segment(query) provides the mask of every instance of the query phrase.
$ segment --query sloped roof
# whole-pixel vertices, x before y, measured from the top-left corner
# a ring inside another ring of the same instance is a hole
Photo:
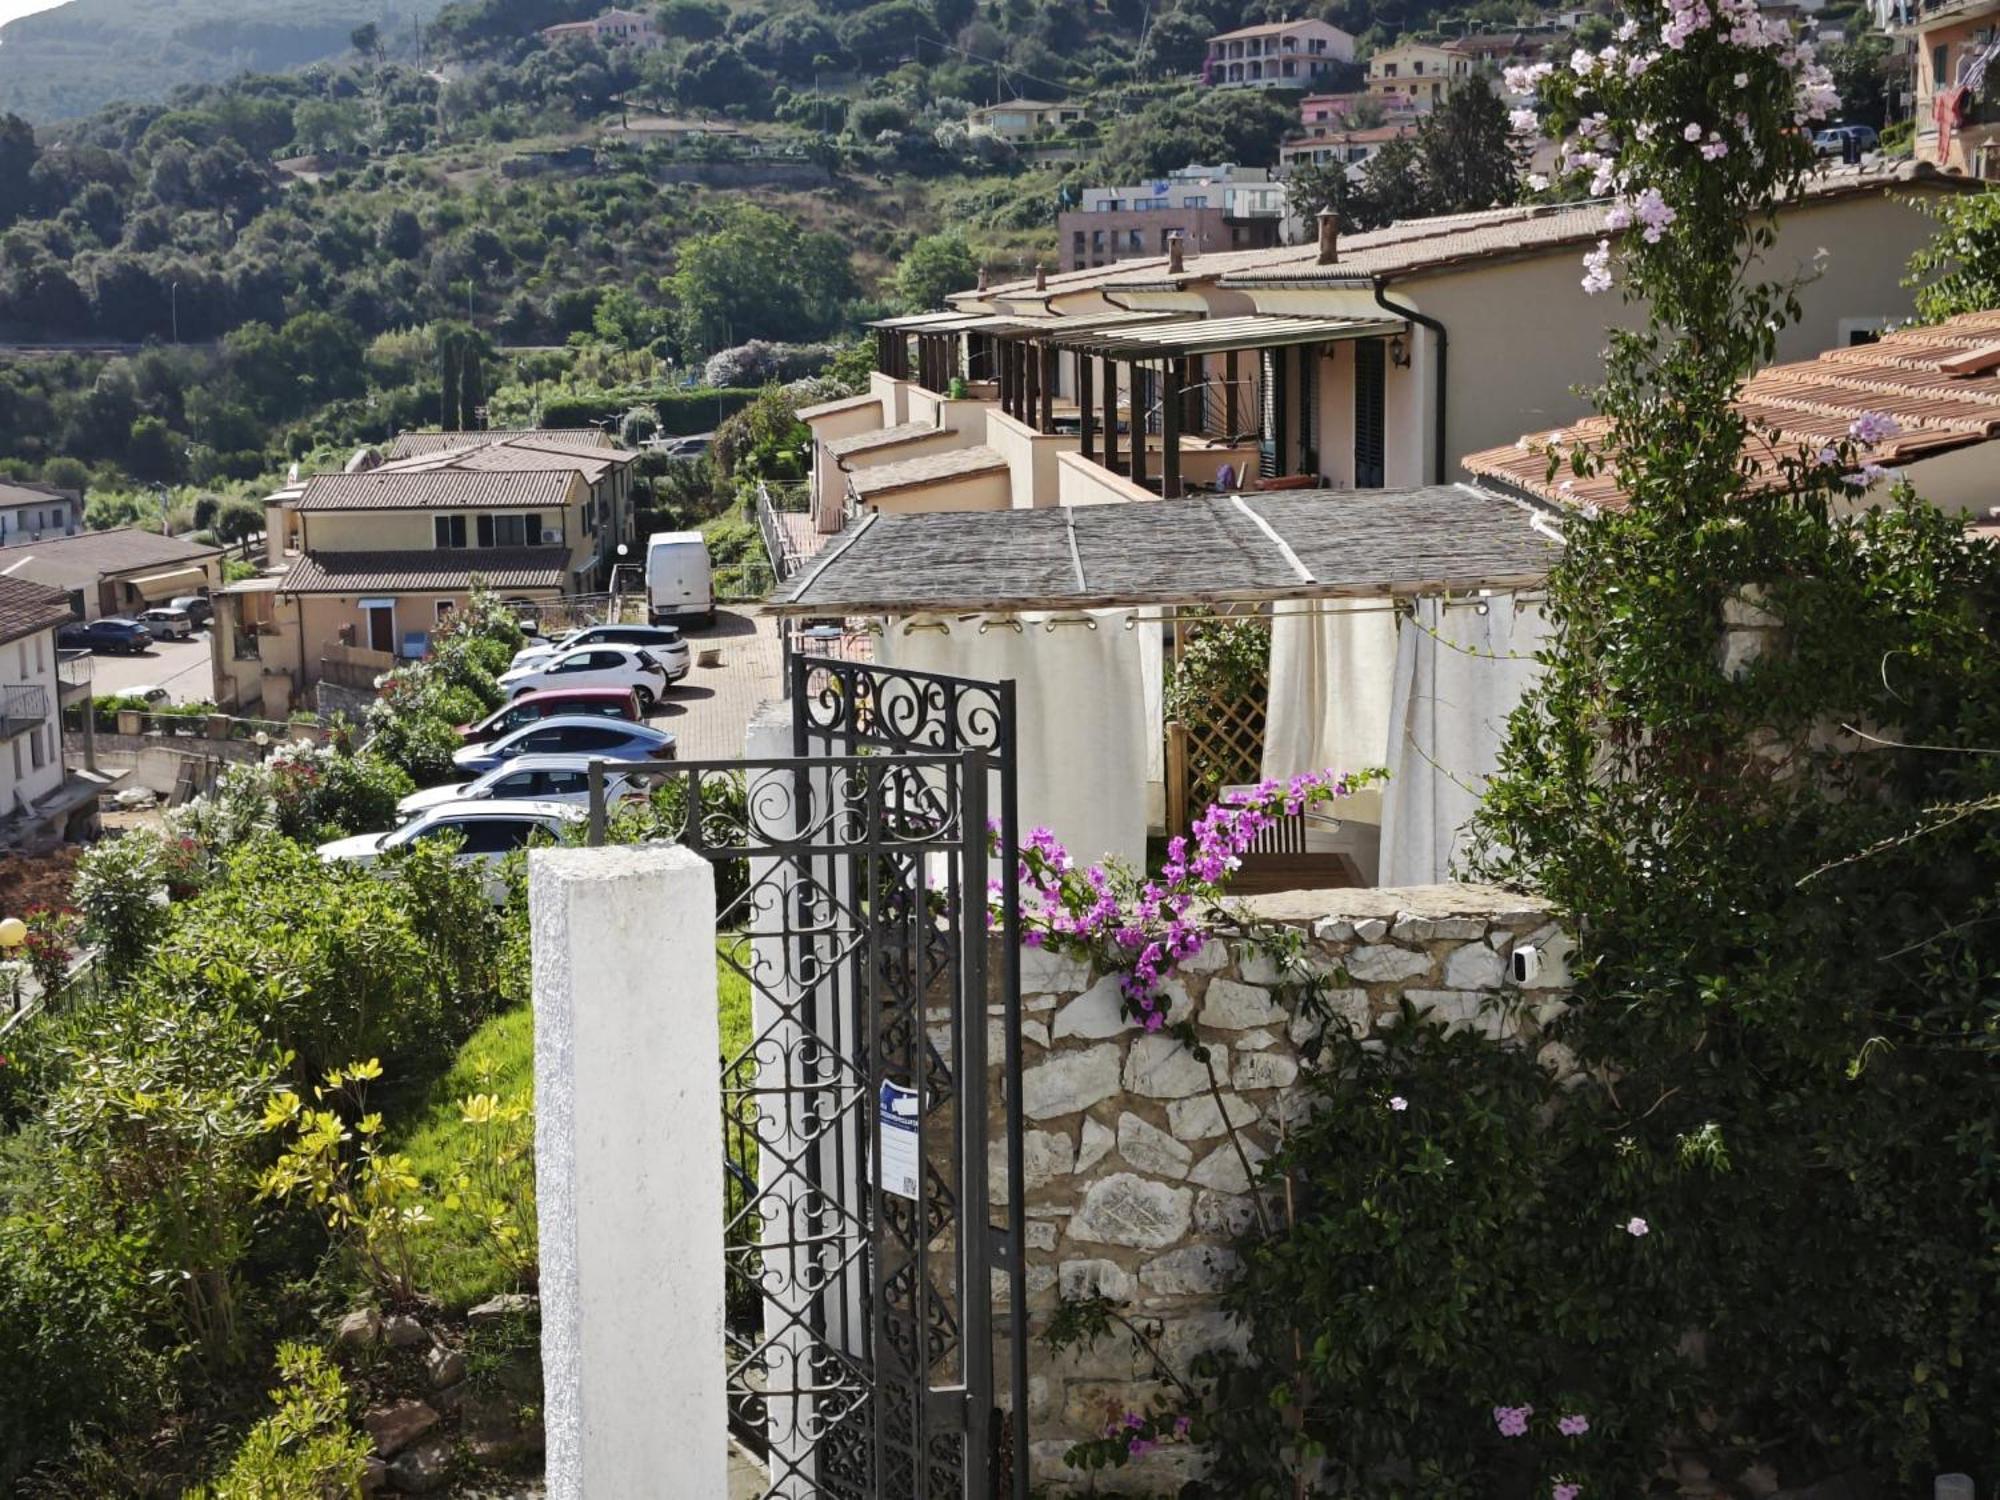
[[[6,643],[65,623],[73,617],[68,593],[64,590],[15,578],[0,577],[0,643]]]
[[[884,447],[889,447],[925,439],[950,435],[950,430],[928,422],[908,422],[889,427],[866,430],[828,441],[825,445],[828,452],[837,458]]]
[[[398,434],[391,442],[387,457],[392,460],[448,449],[456,449],[529,436],[554,437],[598,447],[612,447],[610,439],[600,428],[588,427],[553,429],[490,429],[473,432],[445,432],[417,431]]]
[[[818,418],[861,409],[867,406],[880,406],[880,397],[873,393],[834,399],[798,409],[797,414],[800,420],[810,422]]]
[[[1008,469],[1007,461],[995,450],[984,445],[975,445],[849,471],[849,483],[856,495],[864,501],[886,494]]]
[[[515,508],[561,508],[569,497],[574,466],[558,467],[543,472],[472,472],[458,468],[408,470],[385,466],[360,474],[327,474],[312,476],[294,509],[302,513],[337,511]]]
[[[1845,439],[1852,422],[1864,412],[1887,413],[1902,430],[1874,447],[1867,456],[1881,465],[1905,464],[2000,438],[2000,311],[1987,311],[1890,333],[1875,343],[1827,351],[1813,360],[1771,366],[1750,377],[1736,404],[1757,431],[1745,448],[1763,471],[1751,488],[1778,488],[1785,482],[1777,460]],[[1566,469],[1549,477],[1546,450],[1555,433],[1539,433],[1514,444],[1471,454],[1462,463],[1472,475],[1551,502],[1619,508],[1627,500],[1609,471],[1579,480]],[[1560,432],[1565,446],[1584,441],[1601,451],[1609,433],[1609,422],[1592,416]]]
[[[1322,25],[1343,35],[1351,35],[1331,23],[1315,17],[1301,17],[1296,19],[1252,25],[1212,35],[1209,40],[1213,42],[1284,33],[1304,26]]]
[[[536,547],[306,553],[293,563],[278,586],[280,592],[292,594],[330,594],[463,591],[477,578],[496,588],[563,588],[569,581],[569,553],[560,547]]]
[[[902,614],[1367,596],[1526,585],[1544,578],[1558,544],[1534,525],[1536,511],[1526,504],[1466,484],[1394,490],[1272,492],[1085,507],[871,515],[850,526],[815,564],[780,588],[770,605],[778,613]]]
[[[220,555],[221,548],[130,527],[125,527],[46,539],[0,552],[0,574],[65,589],[87,588],[103,577],[164,565],[203,561]]]

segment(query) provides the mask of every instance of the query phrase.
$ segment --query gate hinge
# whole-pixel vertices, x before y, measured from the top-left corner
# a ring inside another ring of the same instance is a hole
[[[926,1408],[927,1426],[934,1432],[962,1432],[966,1430],[970,1404],[970,1392],[963,1386],[928,1389]]]

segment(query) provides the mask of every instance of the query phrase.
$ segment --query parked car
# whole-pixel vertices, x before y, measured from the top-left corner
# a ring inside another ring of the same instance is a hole
[[[169,602],[170,607],[184,611],[197,629],[204,628],[212,621],[213,612],[210,600],[205,595],[194,594],[173,597]]]
[[[521,755],[470,781],[420,790],[399,801],[398,817],[410,817],[447,802],[497,799],[550,802],[589,807],[589,766],[596,757],[584,754],[530,754]],[[652,780],[645,773],[607,768],[605,779],[607,799],[614,802],[634,797],[644,799]]]
[[[675,735],[645,725],[591,716],[562,716],[530,724],[490,742],[465,746],[453,754],[456,767],[471,775],[478,775],[525,754],[583,754],[591,758],[631,761],[675,758]]]
[[[649,707],[665,693],[670,682],[666,668],[642,648],[600,645],[570,651],[502,673],[497,682],[510,697],[538,689],[573,687],[605,687],[629,689],[637,694],[643,709]]]
[[[646,581],[649,621],[656,625],[677,619],[693,619],[705,626],[714,623],[712,562],[704,539],[699,532],[658,533],[649,538],[646,563]]]
[[[172,700],[168,690],[161,685],[143,684],[124,688],[112,696],[125,700],[137,699],[142,701],[147,712],[171,707]]]
[[[460,727],[458,732],[469,743],[485,742],[542,719],[559,716],[596,716],[640,722],[645,717],[637,695],[632,690],[617,688],[565,688],[526,692],[475,724]]]
[[[519,800],[450,801],[431,808],[401,827],[385,832],[364,834],[323,843],[318,851],[322,861],[370,865],[383,856],[421,840],[454,833],[462,840],[459,863],[489,863],[539,840],[558,842],[569,828],[587,820],[587,810],[565,803]],[[488,892],[498,900],[506,897],[503,889]]]
[[[673,626],[602,624],[571,632],[558,640],[537,642],[523,648],[513,659],[509,670],[545,661],[555,655],[586,646],[602,644],[637,646],[667,669],[669,683],[681,681],[691,669],[691,652],[679,629]]]
[[[86,622],[73,622],[60,628],[57,639],[59,648],[72,649],[82,648],[102,653],[140,654],[149,649],[154,639],[147,627],[130,618],[113,616]]]
[[[136,618],[156,640],[173,640],[189,638],[193,633],[195,628],[193,620],[185,610],[167,606],[146,609]]]
[[[1817,132],[1813,138],[1816,154],[1822,156],[1845,155],[1849,141],[1853,142],[1856,155],[1877,150],[1879,146],[1879,135],[1873,127],[1859,124],[1844,124],[1825,128]]]

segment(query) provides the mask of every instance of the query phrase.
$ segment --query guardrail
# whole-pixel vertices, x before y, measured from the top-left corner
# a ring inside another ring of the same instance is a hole
[[[45,687],[30,684],[0,686],[0,735],[10,738],[14,735],[30,731],[46,721],[49,715],[48,696]]]
[[[56,667],[58,682],[63,687],[90,687],[94,680],[94,653],[86,648],[58,649]]]
[[[790,533],[780,518],[785,514],[807,514],[810,509],[810,493],[805,485],[781,486],[775,494],[768,484],[760,479],[757,483],[755,511],[774,583],[790,578],[803,564],[804,558],[793,542]]]

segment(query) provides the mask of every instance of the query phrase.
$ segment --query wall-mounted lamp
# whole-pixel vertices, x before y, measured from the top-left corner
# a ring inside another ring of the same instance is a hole
[[[1408,369],[1411,362],[1409,350],[1406,341],[1401,334],[1391,336],[1388,346],[1389,359],[1393,367],[1400,369]]]

